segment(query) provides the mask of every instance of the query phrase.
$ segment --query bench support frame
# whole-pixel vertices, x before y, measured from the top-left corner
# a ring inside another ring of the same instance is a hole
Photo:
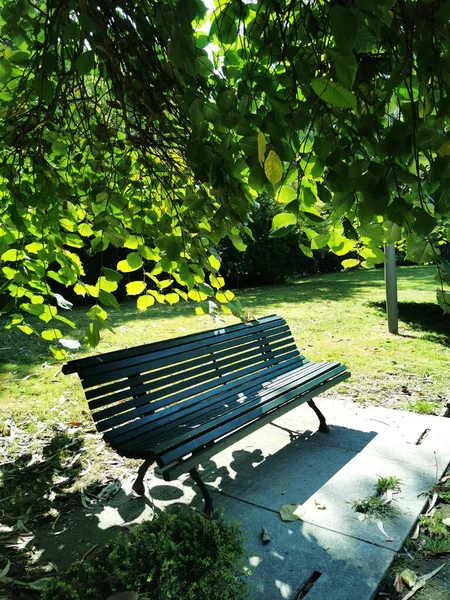
[[[138,475],[132,487],[133,492],[140,496],[144,495],[145,491],[144,478],[150,466],[154,463],[154,459],[147,458],[142,464],[138,470]]]
[[[307,402],[307,403],[312,409],[316,414],[319,420],[320,425],[319,426],[319,431],[323,433],[329,433],[329,428],[326,422],[326,420],[323,414],[318,408],[313,400],[312,399]]]
[[[194,481],[198,486],[201,492],[204,499],[205,506],[204,507],[205,514],[212,515],[214,509],[212,497],[207,487],[201,478],[196,468],[189,470],[189,474]]]

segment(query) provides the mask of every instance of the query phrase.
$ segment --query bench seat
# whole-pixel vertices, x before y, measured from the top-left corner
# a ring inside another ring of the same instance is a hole
[[[193,474],[200,463],[260,427],[306,401],[319,416],[321,432],[327,430],[325,419],[311,399],[350,376],[345,366],[338,362],[313,363],[300,354],[287,324],[280,316],[272,315],[258,320],[77,360],[67,363],[63,368],[64,374],[78,372],[97,429],[111,447],[123,456],[145,460],[146,466],[156,461],[165,480],[171,480],[186,472]],[[135,489],[143,491],[142,476]]]

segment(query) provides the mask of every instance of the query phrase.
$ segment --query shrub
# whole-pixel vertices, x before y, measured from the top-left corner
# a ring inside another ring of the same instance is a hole
[[[91,563],[76,563],[65,576],[53,580],[43,593],[42,600],[105,600],[111,594],[124,591],[134,591],[153,600],[171,599],[184,600],[241,600],[247,597],[247,585],[237,572],[243,563],[244,549],[239,525],[221,519],[215,520],[188,509],[183,509],[175,513],[168,510],[155,517],[152,521],[147,521],[136,526],[131,532],[121,533],[98,553]]]

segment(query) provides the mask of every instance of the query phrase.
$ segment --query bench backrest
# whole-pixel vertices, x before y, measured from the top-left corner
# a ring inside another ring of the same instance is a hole
[[[300,355],[288,326],[282,318],[275,315],[226,327],[72,361],[64,365],[62,370],[65,374],[78,372],[98,431],[103,432],[129,424],[139,418],[153,414],[156,418],[177,406],[181,402],[193,404],[206,401],[225,387],[238,392],[240,387],[267,379],[267,368],[271,369],[276,376],[302,365],[307,360]]]

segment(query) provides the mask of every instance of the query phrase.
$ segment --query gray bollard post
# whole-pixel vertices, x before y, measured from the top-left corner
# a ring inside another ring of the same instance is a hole
[[[388,324],[388,331],[391,333],[398,334],[398,311],[397,290],[396,261],[394,244],[384,244],[384,251],[386,259],[385,266],[385,278],[386,300],[386,308]]]

